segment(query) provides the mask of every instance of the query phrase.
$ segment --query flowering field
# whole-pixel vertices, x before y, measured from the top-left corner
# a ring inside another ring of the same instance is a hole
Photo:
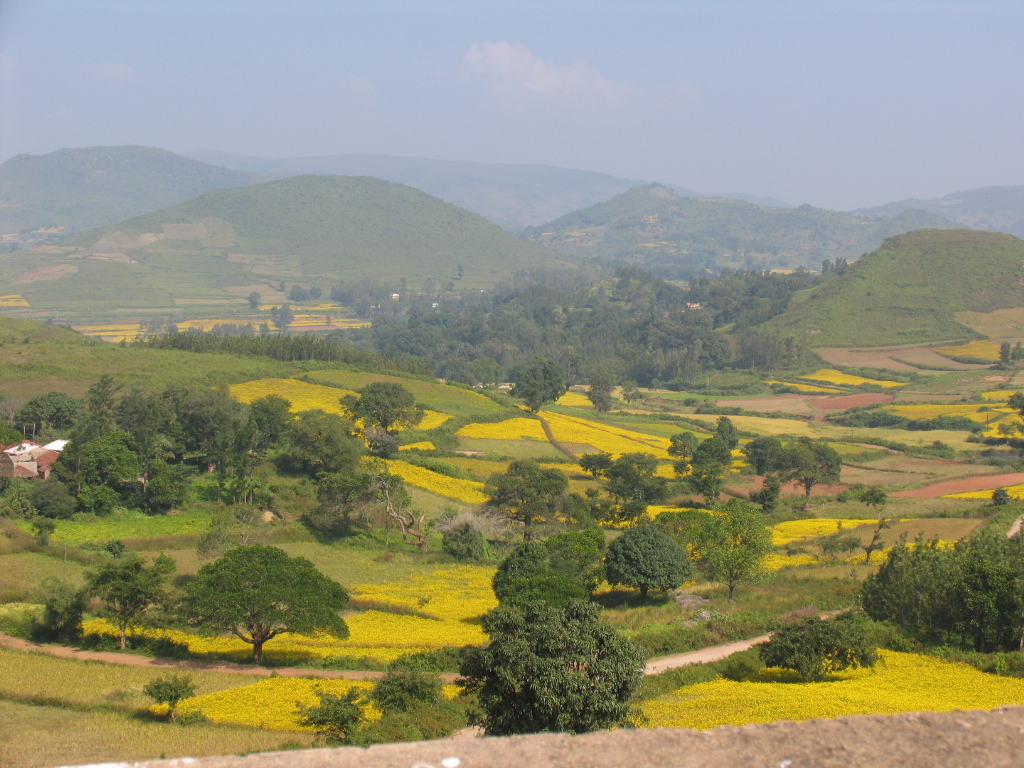
[[[668,438],[649,435],[579,418],[551,412],[544,412],[543,418],[547,421],[554,437],[561,442],[589,444],[600,451],[606,452],[616,457],[626,453],[637,452],[650,453],[665,461],[672,460],[666,450],[671,444]]]
[[[567,392],[554,402],[558,405],[576,407],[592,407],[593,404],[589,397],[583,394],[574,392]]]
[[[546,442],[548,439],[539,420],[525,417],[518,417],[495,423],[471,423],[461,428],[456,434],[463,437],[471,438],[505,440],[516,440],[525,439],[542,441]]]
[[[439,495],[471,504],[477,504],[485,502],[487,497],[483,492],[483,483],[451,477],[414,465],[398,460],[386,460],[386,464],[392,473],[403,478],[408,484]]]
[[[435,450],[435,445],[430,441],[421,441],[401,446],[400,446],[399,450]]]
[[[990,362],[998,362],[1000,358],[1000,348],[989,340],[976,340],[966,344],[933,348],[937,353],[950,357],[971,357]]]
[[[1012,395],[1020,390],[994,390],[981,393],[982,397],[987,400],[1006,402]]]
[[[801,392],[810,393],[833,394],[844,393],[848,390],[824,387],[796,382],[786,382],[774,380],[768,380],[763,383],[770,385],[779,384],[794,388]]]
[[[296,715],[298,703],[308,706],[319,704],[317,688],[336,695],[343,695],[354,688],[368,694],[373,686],[372,682],[283,677],[262,680],[252,684],[220,691],[184,700],[179,704],[178,711],[182,716],[200,712],[212,722],[277,730],[294,731],[312,730],[299,725]],[[364,707],[364,713],[370,721],[379,720],[383,713],[371,704]],[[166,712],[166,706],[155,706],[150,710],[160,716]]]
[[[993,489],[973,491],[949,494],[943,496],[942,498],[988,500],[992,499]],[[1017,484],[1019,485],[1007,486],[1005,489],[1011,497],[1018,499],[1024,498],[1024,484]]]
[[[477,618],[498,605],[491,587],[494,569],[480,566],[461,565],[436,570],[425,573],[411,574],[401,580],[359,585],[351,589],[354,595],[361,598],[370,599],[417,610],[442,622],[463,621]]]
[[[102,323],[80,324],[72,325],[73,329],[87,336],[99,338],[108,341],[134,340],[138,333],[140,324],[136,323]]]
[[[875,522],[869,519],[854,519],[816,518],[812,519],[797,520],[780,523],[772,528],[772,543],[776,546],[783,546],[798,540],[815,538],[834,533],[839,529],[848,530]]]
[[[881,650],[877,667],[838,673],[834,680],[817,683],[797,683],[792,673],[779,670],[765,670],[752,681],[742,682],[720,679],[687,687],[645,704],[643,708],[651,727],[680,727],[708,729],[723,725],[738,725],[862,714],[890,714],[919,711],[950,711],[958,709],[992,709],[1003,705],[1024,704],[1024,680],[987,674],[965,664],[946,662],[932,657]]]
[[[243,403],[250,403],[259,398],[270,395],[277,395],[286,399],[291,403],[291,411],[296,413],[307,410],[318,409],[344,417],[349,419],[350,413],[340,402],[341,398],[347,395],[356,395],[354,391],[305,382],[294,379],[263,379],[233,385],[228,389],[233,397]],[[435,428],[450,419],[450,415],[426,409],[423,421],[415,429],[426,430]]]
[[[799,377],[805,380],[823,382],[840,385],[848,385],[853,386],[867,384],[877,385],[883,387],[890,388],[904,386],[902,382],[889,381],[872,379],[844,373],[835,369],[820,369],[814,373]]]
[[[8,295],[0,296],[0,308],[29,307],[30,305],[28,301],[24,299],[22,295],[18,294]]]
[[[894,405],[886,406],[885,410],[910,419],[917,419],[934,418],[940,416],[965,416],[980,422],[984,422],[991,411],[979,413],[979,409],[984,406],[977,404],[956,403],[952,404],[936,403],[922,403],[920,404]]]

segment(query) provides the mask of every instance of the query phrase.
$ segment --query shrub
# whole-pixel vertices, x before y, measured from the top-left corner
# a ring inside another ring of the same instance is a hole
[[[296,715],[299,723],[304,726],[313,728],[316,733],[316,742],[328,746],[351,743],[355,739],[364,720],[361,691],[353,688],[341,696],[333,694],[319,688],[315,691],[320,700],[318,705],[298,705]]]
[[[487,543],[483,534],[468,520],[457,525],[450,530],[444,532],[442,538],[442,550],[446,553],[461,561],[478,561],[484,559],[487,549]]]
[[[395,667],[388,669],[387,673],[378,681],[370,694],[370,699],[385,713],[398,712],[406,713],[418,705],[436,705],[441,699],[441,681],[437,674],[414,669]]]
[[[620,584],[640,589],[641,598],[646,598],[649,588],[668,589],[677,587],[686,582],[692,574],[692,566],[689,556],[670,536],[654,526],[645,525],[627,531],[610,545],[605,560],[607,580],[612,584]]]
[[[794,670],[802,681],[821,681],[831,673],[858,666],[873,666],[877,657],[876,651],[868,642],[864,629],[848,614],[829,621],[814,616],[785,626],[775,632],[769,641],[759,646],[760,655],[766,666],[777,667]]]
[[[172,723],[176,720],[176,707],[181,700],[195,695],[196,687],[190,675],[185,674],[156,677],[144,686],[143,691],[159,704],[164,704],[168,706],[168,716]]]
[[[48,578],[42,582],[43,598],[43,610],[42,617],[33,629],[33,636],[40,640],[55,640],[62,643],[71,643],[77,641],[82,635],[82,616],[85,608],[86,598],[82,591],[65,581],[53,578]]]

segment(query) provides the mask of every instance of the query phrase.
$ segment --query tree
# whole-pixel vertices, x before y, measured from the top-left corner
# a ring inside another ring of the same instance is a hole
[[[40,515],[54,519],[68,519],[74,514],[76,507],[76,499],[68,493],[66,486],[54,477],[40,482],[34,483],[29,494],[29,499],[32,505]]]
[[[456,524],[443,532],[442,539],[442,551],[460,561],[466,562],[483,560],[487,551],[487,541],[482,532],[469,520]]]
[[[758,504],[764,514],[770,514],[774,512],[777,507],[781,492],[781,482],[775,474],[770,474],[765,476],[761,490],[750,493],[749,497],[751,501]]]
[[[888,497],[885,491],[879,487],[869,487],[860,492],[859,499],[870,507],[874,507],[879,515],[878,522],[868,543],[862,546],[865,551],[866,563],[870,563],[873,552],[883,546],[881,536],[883,531],[891,527],[894,522],[885,518],[883,513]]]
[[[61,643],[72,643],[80,638],[82,630],[82,618],[86,605],[86,596],[83,590],[65,581],[49,576],[41,583],[43,614],[40,622],[34,633],[34,639],[55,640]]]
[[[258,310],[261,298],[262,298],[261,294],[256,291],[251,291],[247,298],[249,303],[252,310]]]
[[[639,390],[635,381],[624,381],[622,385],[622,397],[627,403],[631,404],[643,399],[644,395]]]
[[[769,641],[758,646],[759,653],[766,666],[793,669],[803,682],[821,681],[831,673],[854,667],[874,665],[877,657],[875,649],[870,645],[863,627],[848,613],[827,621],[814,616],[783,626],[774,633]]]
[[[993,506],[1004,506],[1009,504],[1012,498],[1009,493],[1005,488],[997,488],[992,493],[991,499]]]
[[[253,647],[253,662],[262,663],[264,643],[284,632],[307,634],[326,632],[340,639],[348,637],[348,626],[338,613],[348,605],[348,594],[342,586],[323,575],[305,558],[288,556],[283,550],[259,544],[253,544],[232,549],[215,562],[203,566],[185,589],[183,615],[190,624],[233,634]]]
[[[339,401],[351,411],[355,418],[363,420],[365,427],[377,427],[388,435],[397,430],[412,427],[420,423],[424,416],[424,410],[416,404],[413,393],[400,384],[389,382],[373,382],[357,391],[358,397],[351,395],[346,396]]]
[[[698,463],[696,459],[690,467],[690,474],[684,478],[691,491],[703,496],[706,505],[711,506],[718,502],[721,491],[724,486],[724,469],[718,460],[704,460]]]
[[[632,700],[643,678],[644,652],[601,620],[597,607],[579,600],[562,607],[536,602],[519,609],[505,606],[493,610],[484,617],[484,627],[490,638],[489,645],[472,649],[461,666],[459,683],[465,692],[477,694],[483,714],[482,723],[487,735],[506,735],[547,731],[582,733],[628,724],[633,714]]]
[[[218,556],[235,547],[263,542],[267,525],[264,519],[264,511],[255,506],[248,504],[241,504],[219,509],[214,511],[209,529],[201,535],[197,544],[197,554],[202,560]]]
[[[510,463],[504,472],[491,475],[484,486],[488,497],[486,504],[524,525],[524,542],[532,538],[532,522],[539,516],[551,517],[568,486],[568,480],[560,470],[541,467],[535,460],[521,458]]]
[[[511,374],[514,385],[510,395],[524,400],[529,409],[538,412],[544,403],[556,400],[566,391],[564,370],[551,359],[538,359],[529,367],[519,366],[512,369]]]
[[[300,412],[289,425],[288,436],[291,447],[279,457],[285,467],[293,471],[312,476],[325,472],[353,472],[358,463],[361,451],[360,445],[351,434],[353,423],[335,414],[330,414],[318,409]]]
[[[779,458],[780,479],[786,482],[796,482],[803,486],[805,493],[805,509],[813,487],[819,484],[831,485],[839,482],[842,464],[842,460],[838,452],[826,443],[812,441],[806,438],[786,445]]]
[[[310,706],[299,704],[295,712],[299,724],[313,729],[316,734],[316,742],[325,746],[334,746],[351,743],[358,733],[359,729],[365,718],[361,704],[363,696],[359,689],[352,689],[340,696],[317,688],[313,689],[319,698],[319,704]]]
[[[61,392],[53,391],[28,400],[14,418],[15,425],[21,427],[27,436],[47,428],[62,429],[69,428],[80,415],[82,410],[79,402],[73,398]]]
[[[604,412],[610,411],[614,403],[611,393],[613,389],[613,380],[606,370],[600,369],[591,372],[589,378],[589,385],[587,395],[593,404],[596,410]]]
[[[369,504],[372,499],[371,484],[371,475],[367,473],[325,472],[317,476],[315,491],[319,505],[304,516],[305,521],[314,528],[329,536],[340,536],[349,534],[352,530],[353,516],[362,508]]]
[[[728,589],[728,599],[732,601],[737,585],[757,580],[762,573],[764,557],[772,550],[771,534],[765,523],[762,515],[750,505],[735,498],[718,508],[715,515],[708,514],[699,526],[690,527],[685,534],[687,538],[681,542],[691,551],[697,568],[708,580],[724,584]]]
[[[384,676],[377,681],[368,698],[384,713],[399,712],[407,712],[419,705],[437,705],[441,700],[441,681],[439,676],[422,670],[394,667],[388,669]]]
[[[679,458],[680,462],[689,463],[693,456],[696,449],[700,442],[699,438],[692,432],[683,432],[670,437],[670,446],[668,450],[669,455]]]
[[[310,296],[309,290],[297,284],[293,284],[289,293],[289,299],[294,302],[303,302],[309,300]]]
[[[163,584],[167,576],[176,569],[176,561],[164,555],[159,555],[150,566],[139,555],[130,555],[105,563],[88,577],[86,589],[88,593],[99,597],[109,615],[118,626],[121,651],[125,649],[129,629],[149,607],[164,597]]]
[[[603,473],[608,480],[607,491],[617,502],[620,512],[618,516],[619,522],[636,520],[645,513],[648,506],[664,500],[668,492],[668,480],[655,474],[658,468],[657,458],[649,453],[638,452],[624,454],[612,462]]]
[[[607,453],[592,453],[582,455],[579,460],[579,466],[585,472],[592,475],[596,479],[604,474],[611,466],[613,461],[611,455]]]
[[[771,436],[761,436],[747,443],[742,450],[748,461],[754,466],[756,474],[763,476],[776,469],[778,461],[784,446],[778,438]]]
[[[717,421],[716,436],[728,447],[730,451],[736,449],[739,444],[739,436],[738,431],[731,420],[726,416],[720,416]]]
[[[819,546],[824,556],[828,557],[830,561],[835,562],[838,558],[840,554],[848,554],[860,548],[860,541],[856,536],[843,530],[840,522],[839,528],[836,532],[830,535],[822,537],[819,542]]]
[[[143,687],[144,693],[150,697],[158,704],[167,705],[168,709],[168,716],[171,722],[176,722],[176,708],[181,700],[194,696],[197,690],[191,676],[186,674],[155,677]]]
[[[294,418],[290,411],[292,402],[274,393],[257,399],[250,403],[250,417],[256,425],[258,436],[258,443],[260,448],[271,448],[277,446],[286,436],[289,424]]]
[[[272,318],[272,322],[277,329],[282,332],[286,331],[288,327],[294,320],[294,312],[289,304],[285,304],[279,308],[275,307],[271,309]]]
[[[650,525],[643,525],[626,531],[609,545],[605,563],[607,580],[612,584],[621,584],[640,590],[641,599],[646,599],[649,589],[669,589],[677,587],[686,582],[692,575],[692,564],[689,556],[673,539],[657,527]]]

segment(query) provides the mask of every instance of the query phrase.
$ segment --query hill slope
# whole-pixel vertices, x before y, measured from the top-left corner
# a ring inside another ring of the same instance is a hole
[[[326,291],[340,280],[367,278],[395,283],[404,278],[413,289],[430,280],[457,281],[460,263],[465,271],[459,287],[484,287],[520,271],[563,261],[553,252],[509,234],[484,219],[410,187],[365,177],[300,176],[259,185],[215,191],[166,209],[68,237],[56,244],[0,256],[0,294],[21,293],[34,309],[58,308],[171,307],[184,304],[242,302],[249,291],[284,281],[319,286]]]
[[[271,177],[251,173],[227,170],[155,148],[131,146],[66,149],[40,156],[19,155],[0,164],[0,233],[6,242],[23,247],[82,230],[101,226],[172,205],[213,190],[262,182]]]
[[[682,277],[705,268],[819,267],[823,259],[854,258],[878,246],[887,236],[925,227],[955,227],[954,223],[932,214],[912,210],[895,218],[878,216],[867,217],[804,206],[795,208],[765,207],[734,199],[679,196],[663,185],[656,184],[630,190],[610,200],[567,215],[545,225],[527,230],[524,235],[557,251],[613,264],[632,263],[641,265],[667,278]]]
[[[994,186],[973,189],[954,193],[943,197],[927,200],[914,199],[896,202],[860,211],[867,214],[897,215],[910,210],[918,210],[939,214],[969,228],[1007,232],[1024,238],[1024,186]]]
[[[873,346],[968,338],[978,335],[955,320],[956,311],[990,312],[998,309],[1024,306],[1024,241],[1007,234],[965,230],[921,230],[891,238],[882,247],[858,260],[844,273],[807,292],[784,313],[768,322],[766,328],[793,334],[816,347],[837,346]]]
[[[411,186],[483,216],[509,230],[516,230],[550,220],[569,212],[609,198],[645,182],[615,177],[600,173],[538,165],[518,165],[439,160],[381,155],[348,155],[296,158],[264,158],[243,156],[209,150],[187,153],[191,158],[237,170],[278,174],[320,174],[370,176]]]

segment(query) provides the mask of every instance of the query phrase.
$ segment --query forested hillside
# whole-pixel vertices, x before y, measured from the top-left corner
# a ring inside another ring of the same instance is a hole
[[[0,232],[7,247],[27,246],[170,206],[213,190],[257,183],[268,180],[270,176],[242,171],[229,170],[151,147],[113,146],[64,149],[44,155],[18,155],[0,164]]]
[[[1006,232],[1024,238],[1024,186],[994,186],[965,190],[929,200],[913,199],[895,202],[876,207],[863,209],[857,213],[873,215],[896,216],[912,210],[923,211],[939,215],[966,227]]]
[[[562,253],[613,266],[638,265],[668,279],[687,279],[691,274],[728,267],[738,269],[794,268],[800,266],[818,269],[824,259],[854,259],[880,245],[886,237],[923,227],[951,228],[956,225],[938,215],[910,210],[892,218],[884,216],[861,216],[804,205],[796,208],[770,208],[732,199],[678,196],[666,187],[658,184],[632,189],[612,199],[526,231],[524,235]]]

